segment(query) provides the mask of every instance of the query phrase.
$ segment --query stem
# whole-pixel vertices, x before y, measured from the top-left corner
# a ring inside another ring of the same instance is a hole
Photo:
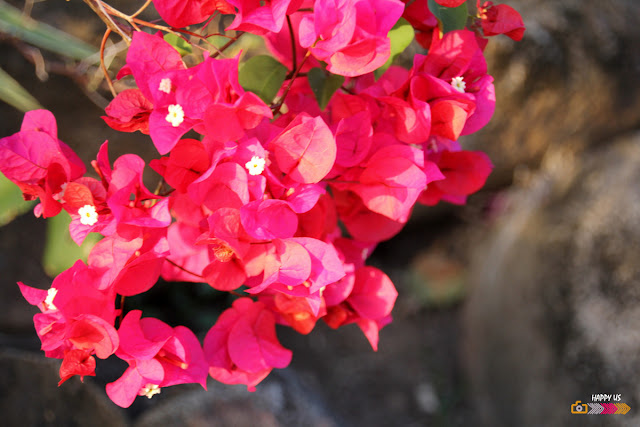
[[[151,4],[152,0],[147,0],[143,6],[139,9],[133,14],[129,16],[132,18],[134,18],[144,11],[147,7]]]
[[[100,65],[108,85],[111,92],[114,98],[118,95],[115,89],[112,81],[108,73],[104,60],[104,52],[107,40],[112,31],[110,28],[107,28],[103,37],[100,48]]]
[[[278,114],[291,88],[293,83],[300,73],[300,71],[304,65],[306,61],[311,54],[311,50],[307,50],[307,52],[304,57],[299,66],[295,71],[288,84],[282,97],[278,103],[273,107],[273,114],[274,116]]]
[[[117,33],[129,44],[131,40],[131,36],[119,25],[114,21],[109,14],[105,9],[105,4],[100,0],[83,0],[98,16],[106,25],[108,28]],[[107,5],[106,6],[111,10],[115,10]]]
[[[286,15],[287,23],[289,30],[290,38],[291,42],[292,56],[292,68],[293,70],[297,69],[297,57],[296,50],[295,37],[290,17],[289,15]]]
[[[244,33],[245,32],[239,32],[239,34],[234,38],[233,38],[228,42],[221,48],[217,50],[216,48],[217,52],[210,56],[213,58],[217,58],[216,57],[221,54],[229,47],[239,39]]]
[[[356,95],[356,93],[352,90],[348,88],[347,89],[344,85],[339,88],[341,89],[345,92],[352,95]]]

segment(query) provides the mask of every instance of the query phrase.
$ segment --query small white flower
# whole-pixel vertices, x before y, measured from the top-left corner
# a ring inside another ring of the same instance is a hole
[[[451,83],[452,87],[456,90],[461,93],[465,93],[466,85],[463,76],[458,76],[460,77],[456,77],[452,78]]]
[[[168,78],[163,78],[160,83],[159,86],[158,90],[168,94],[171,92],[172,84],[170,79]]]
[[[150,399],[155,395],[161,393],[161,388],[156,384],[151,384],[149,383],[142,387],[138,394],[141,396],[145,396]]]
[[[47,295],[47,296],[44,301],[44,304],[47,310],[57,310],[57,308],[53,303],[53,301],[58,291],[57,289],[52,287],[48,290]]]
[[[265,159],[257,156],[253,156],[250,161],[245,164],[246,169],[248,170],[250,175],[260,175],[264,170],[266,162]]]
[[[80,220],[81,224],[91,226],[95,224],[98,220],[98,215],[94,206],[92,205],[85,205],[78,210],[78,214],[80,215]]]
[[[178,127],[184,120],[184,112],[182,107],[178,104],[173,104],[168,106],[168,113],[165,119],[174,127]]]

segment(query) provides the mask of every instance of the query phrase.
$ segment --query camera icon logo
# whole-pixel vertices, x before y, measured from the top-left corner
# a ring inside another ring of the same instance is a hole
[[[579,400],[575,402],[577,403],[572,404],[571,407],[571,413],[574,414],[586,414],[588,411],[588,405],[586,404],[581,403]]]

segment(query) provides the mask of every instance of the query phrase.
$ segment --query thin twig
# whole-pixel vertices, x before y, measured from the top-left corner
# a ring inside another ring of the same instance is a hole
[[[111,17],[106,11],[104,7],[105,4],[99,0],[83,0],[98,16],[107,26],[107,27],[118,34],[129,44],[131,40],[131,36],[125,32],[123,28],[114,21]]]
[[[288,84],[280,100],[273,108],[273,114],[274,116],[278,114],[291,88],[293,83],[298,76],[307,59],[311,55],[311,51],[307,49],[307,52],[301,62],[299,66],[295,71]]]
[[[107,40],[111,32],[111,28],[107,28],[103,37],[100,48],[100,65],[110,90],[114,98],[118,95],[115,89],[112,81],[110,77],[104,61],[104,52]]]
[[[297,55],[296,48],[295,37],[290,16],[291,15],[286,15],[287,23],[289,30],[290,37],[291,41],[292,57],[292,69],[295,70],[297,69]]]
[[[144,11],[147,7],[151,4],[152,0],[147,0],[143,6],[134,13],[135,14],[130,15],[131,18],[134,18]]]

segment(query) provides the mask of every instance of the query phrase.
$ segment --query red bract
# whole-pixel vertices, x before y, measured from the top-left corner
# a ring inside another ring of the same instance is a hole
[[[143,94],[139,89],[128,89],[119,93],[110,103],[105,110],[107,115],[101,117],[109,126],[116,130],[124,132],[133,132],[138,130],[144,134],[149,134],[149,116],[153,108],[153,104]]]
[[[82,382],[85,376],[95,376],[96,361],[89,350],[75,349],[66,352],[60,368],[59,373],[61,379],[58,384],[58,387],[67,380],[75,375],[79,375]]]
[[[316,183],[323,179],[331,169],[336,157],[336,145],[334,137],[327,125],[320,117],[312,118],[304,114],[299,114],[287,127],[283,132],[270,142],[268,148],[273,151],[279,169],[295,181],[301,183]]]
[[[203,22],[217,10],[224,14],[229,14],[234,13],[234,9],[224,0],[153,0],[154,5],[163,20],[173,27],[184,27]]]
[[[387,34],[402,14],[404,6],[399,0],[316,0],[314,4],[314,13],[304,16],[300,24],[300,43],[304,48],[309,48],[314,56],[319,60],[327,62],[327,70],[332,73],[347,76],[358,76],[371,72],[385,63],[390,56],[390,43]]]
[[[460,6],[461,4],[465,3],[466,0],[435,0],[436,3],[442,6],[451,8]]]
[[[159,320],[152,318],[141,319],[141,311],[132,309],[123,320],[118,332],[121,343],[116,355],[129,363],[129,367],[119,379],[112,383],[107,384],[106,389],[109,396],[118,406],[129,407],[138,395],[150,397],[160,392],[162,387],[186,383],[199,383],[206,389],[207,365],[199,342],[195,335],[187,328],[180,326],[172,328]]]
[[[525,27],[522,18],[518,12],[510,6],[503,4],[496,5],[491,1],[486,1],[481,4],[481,0],[477,0],[478,15],[480,19],[480,24],[482,28],[484,36],[492,36],[500,34],[504,34],[516,41],[520,41],[524,35]]]
[[[53,282],[51,288],[47,291],[31,288],[19,282],[18,284],[23,295],[28,302],[37,306],[42,312],[34,316],[34,324],[46,356],[64,359],[60,370],[61,384],[73,375],[94,375],[95,362],[92,355],[105,359],[115,352],[119,344],[118,336],[113,326],[117,312],[114,307],[115,294],[109,290],[101,291],[93,284],[91,271],[82,261],[78,261],[69,269],[60,274]]]
[[[144,22],[137,14],[126,60],[116,79],[132,76],[137,88],[128,89],[132,78],[109,86],[120,91],[105,110],[104,122],[118,131],[147,133],[161,156],[148,163],[162,178],[153,193],[142,183],[146,161],[134,154],[124,154],[111,164],[106,141],[91,164],[98,178],[86,176],[81,160],[57,137],[56,122],[47,110],[27,112],[20,132],[0,140],[0,170],[21,188],[26,199],[41,198],[35,215],[52,216],[64,209],[71,217],[70,236],[79,245],[90,232],[103,236],[91,249],[86,266],[81,260],[55,278],[50,289],[40,290],[18,283],[25,299],[41,311],[32,320],[46,356],[61,359],[60,385],[73,376],[95,376],[96,359],[117,356],[129,365],[120,378],[106,386],[108,396],[119,406],[129,407],[137,396],[151,397],[167,386],[185,383],[206,384],[207,375],[227,384],[245,384],[250,391],[275,368],[286,368],[293,356],[276,338],[276,323],[307,335],[321,318],[333,329],[352,322],[359,326],[375,351],[380,329],[389,323],[398,292],[388,276],[365,262],[378,243],[400,232],[417,201],[431,206],[442,200],[460,204],[483,186],[493,166],[485,153],[462,150],[458,138],[483,128],[494,113],[495,93],[482,51],[487,36],[502,33],[519,40],[524,30],[520,16],[508,6],[478,1],[478,17],[470,26],[475,30],[436,31],[438,23],[425,0],[153,0],[161,16],[173,28],[207,22],[187,31]],[[123,299],[149,291],[161,276],[168,281],[203,282],[236,298],[207,332],[202,348],[195,334],[183,326],[172,327],[129,307],[134,301]],[[416,30],[418,41],[429,50],[427,55],[415,55],[411,70],[391,64],[381,76],[375,71],[388,60],[392,49],[388,33],[402,14]],[[260,35],[286,71],[277,63],[244,90],[245,77],[256,74],[250,62],[241,67],[242,52],[231,58],[227,50],[245,30]],[[207,21],[219,14],[236,14],[229,28],[235,35],[213,33]],[[194,47],[191,52],[168,44],[160,32],[153,35],[138,30],[147,26],[175,34]],[[440,6],[466,8],[463,0],[436,0]],[[214,35],[228,38],[223,47],[209,39]],[[105,3],[104,15],[123,17]],[[278,91],[270,106],[261,100],[273,92]]]
[[[409,0],[402,0],[406,4],[402,17],[406,19],[412,26],[416,32],[415,36],[417,41],[423,48],[428,49],[431,43],[433,36],[433,32],[437,29],[438,25],[437,19],[429,9],[428,6],[428,0],[415,0],[409,3]]]
[[[250,391],[255,390],[255,386],[266,377],[272,368],[284,368],[290,363],[292,355],[291,351],[286,349],[278,342],[275,331],[275,316],[260,302],[254,302],[248,298],[240,298],[234,302],[232,307],[223,312],[214,326],[210,329],[205,338],[203,347],[206,359],[210,365],[209,374],[214,378],[224,383],[231,384],[245,384]]]
[[[57,127],[55,119],[50,111],[43,110],[35,110],[26,113],[20,131],[13,135],[0,139],[0,171],[21,189],[25,200],[32,200],[39,198],[41,203],[36,207],[35,212],[37,216],[51,217],[57,215],[61,209],[60,198],[59,194],[65,184],[82,176],[86,170],[78,156],[63,142],[57,138]]]
[[[467,30],[460,30],[446,33],[441,40],[434,41],[432,46],[427,56],[416,55],[413,69],[418,77],[423,73],[430,76],[423,79],[432,92],[437,83],[429,78],[434,75],[441,81],[441,93],[437,96],[441,97],[443,89],[450,93],[449,97],[456,100],[460,105],[456,114],[451,108],[446,108],[451,117],[440,118],[440,129],[450,129],[436,134],[456,141],[458,136],[473,133],[486,125],[492,116],[495,109],[495,93],[492,76],[487,75],[487,66],[482,52],[476,41],[475,33]],[[456,116],[460,118],[458,124],[453,120]]]
[[[237,8],[236,16],[234,20],[227,30],[246,31],[256,34],[263,35],[272,32],[279,32],[284,23],[286,15],[295,12],[303,1],[301,0],[268,0],[264,1],[246,0],[228,0],[229,4]]]
[[[445,178],[428,185],[417,201],[427,205],[432,206],[443,200],[456,204],[464,204],[468,195],[472,194],[483,187],[493,167],[491,162],[485,153],[477,151],[440,151],[429,154],[429,159],[436,163]]]
[[[328,325],[333,328],[355,322],[361,329],[369,341],[373,349],[377,351],[379,335],[379,330],[391,321],[390,314],[398,294],[393,284],[387,275],[373,267],[362,267],[356,271],[352,290],[345,303],[327,308],[327,314],[324,318]]]

